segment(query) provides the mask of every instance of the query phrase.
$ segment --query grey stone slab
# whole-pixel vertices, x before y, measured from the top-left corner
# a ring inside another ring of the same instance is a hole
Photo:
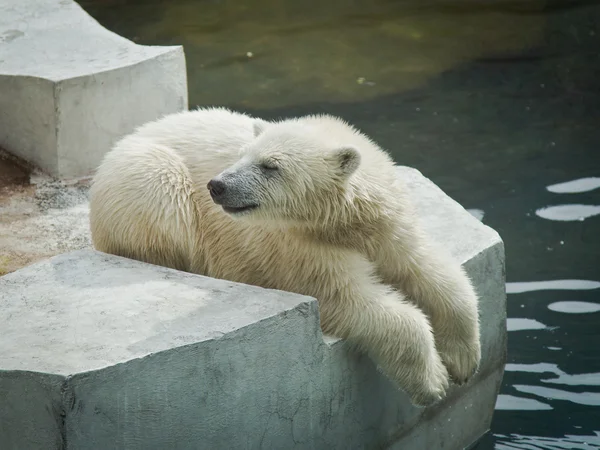
[[[4,315],[11,319],[0,343],[0,368],[11,370],[24,370],[67,375],[100,369],[158,352],[222,337],[230,332],[284,313],[303,304],[314,304],[313,299],[295,294],[229,282],[171,270],[89,250],[80,250],[55,257],[0,278],[3,299],[0,303]],[[27,343],[17,352],[12,351],[20,343]]]
[[[312,298],[194,275],[92,251],[71,252],[0,277],[0,397],[9,400],[0,404],[0,440],[6,449],[222,449],[437,449],[458,449],[468,447],[489,428],[503,373],[506,348],[504,268],[503,244],[498,234],[478,221],[415,170],[400,167],[399,172],[413,192],[425,227],[463,262],[481,296],[483,359],[480,372],[467,386],[452,388],[446,399],[431,408],[414,408],[407,397],[378,372],[369,358],[350,350],[344,341],[321,336],[317,304]]]
[[[118,138],[133,131],[135,127],[165,114],[188,108],[185,58],[182,47],[140,46],[105,29],[93,19],[73,0],[0,0],[0,123],[0,146],[35,165],[52,175],[67,178],[87,176],[96,168],[104,154]]]

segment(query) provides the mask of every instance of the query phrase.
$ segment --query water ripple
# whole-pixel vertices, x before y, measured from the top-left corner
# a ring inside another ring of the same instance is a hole
[[[506,283],[506,290],[507,294],[512,294],[519,293],[542,290],[590,290],[600,288],[600,282],[589,280],[568,279],[564,280],[535,281],[529,282],[514,282]]]
[[[547,207],[536,210],[536,215],[545,219],[557,221],[582,221],[586,219],[600,214],[600,206],[596,205],[572,204],[560,205]]]
[[[506,371],[522,372],[537,373],[543,373],[548,372],[553,373],[558,375],[565,374],[558,367],[556,364],[547,363],[525,364],[514,364],[508,363],[504,366]]]
[[[576,404],[592,406],[600,406],[600,393],[592,392],[583,392],[577,393],[539,386],[527,385],[514,385],[513,387],[518,391],[531,394],[548,399],[569,401]]]
[[[596,303],[589,302],[573,301],[562,301],[558,302],[555,302],[548,305],[548,309],[557,312],[571,314],[594,313],[600,311],[600,304]]]
[[[546,187],[547,190],[554,193],[573,193],[588,192],[600,187],[600,177],[588,177],[586,178],[582,178],[566,182],[550,185]]]
[[[578,386],[600,386],[600,373],[593,373],[569,374],[559,369],[559,367],[555,364],[548,363],[526,364],[509,364],[504,365],[507,372],[549,373],[552,373],[558,376],[557,378],[545,379],[540,380],[545,383]]]
[[[512,450],[517,449],[530,450],[534,449],[547,450],[591,450],[600,448],[600,432],[594,431],[594,435],[567,435],[563,437],[550,437],[530,436],[515,434],[509,436],[498,434],[493,434],[498,440],[495,446],[495,450]]]
[[[549,329],[546,325],[533,319],[525,318],[507,318],[507,331],[535,330],[542,329]]]
[[[600,373],[585,373],[572,375],[564,373],[557,378],[553,379],[544,379],[540,381],[547,383],[567,385],[576,386],[600,386]]]
[[[497,398],[495,410],[517,410],[522,411],[531,410],[535,410],[539,411],[544,410],[553,410],[552,406],[534,399],[523,398],[504,394],[500,394]]]

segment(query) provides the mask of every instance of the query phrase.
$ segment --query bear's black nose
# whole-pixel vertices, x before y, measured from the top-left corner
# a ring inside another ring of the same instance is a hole
[[[208,183],[207,187],[209,191],[211,196],[213,199],[218,197],[224,193],[225,189],[225,185],[222,181],[213,179]]]

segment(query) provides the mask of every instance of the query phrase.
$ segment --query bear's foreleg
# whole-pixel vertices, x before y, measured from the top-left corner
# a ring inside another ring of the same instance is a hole
[[[447,371],[435,347],[434,337],[428,320],[421,310],[411,303],[406,301],[400,293],[380,283],[366,269],[331,268],[334,284],[331,297],[319,299],[320,304],[321,324],[324,332],[347,340],[368,353],[380,367],[384,374],[406,391],[414,404],[425,406],[435,402],[444,396],[449,383]],[[370,264],[365,261],[363,265],[372,268]]]
[[[478,306],[478,298],[469,278],[458,262],[442,248],[434,244],[421,231],[407,232],[409,228],[403,227],[402,232],[398,232],[392,241],[381,246],[378,253],[379,272],[384,280],[403,292],[421,308],[430,319],[436,340],[436,346],[453,380],[458,384],[466,382],[476,371],[480,361],[481,353]]]

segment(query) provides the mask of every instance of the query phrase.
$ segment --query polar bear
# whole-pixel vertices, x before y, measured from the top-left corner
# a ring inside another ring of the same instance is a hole
[[[302,117],[270,122],[224,108],[206,108],[169,115],[142,126],[116,144],[103,160],[94,177],[90,193],[90,223],[94,247],[100,251],[216,278],[308,295],[318,299],[322,332],[347,340],[372,357],[386,376],[407,393],[415,405],[427,406],[444,397],[451,379],[461,385],[476,372],[480,359],[478,297],[461,266],[424,234],[390,156],[368,137],[339,118],[325,115]]]

